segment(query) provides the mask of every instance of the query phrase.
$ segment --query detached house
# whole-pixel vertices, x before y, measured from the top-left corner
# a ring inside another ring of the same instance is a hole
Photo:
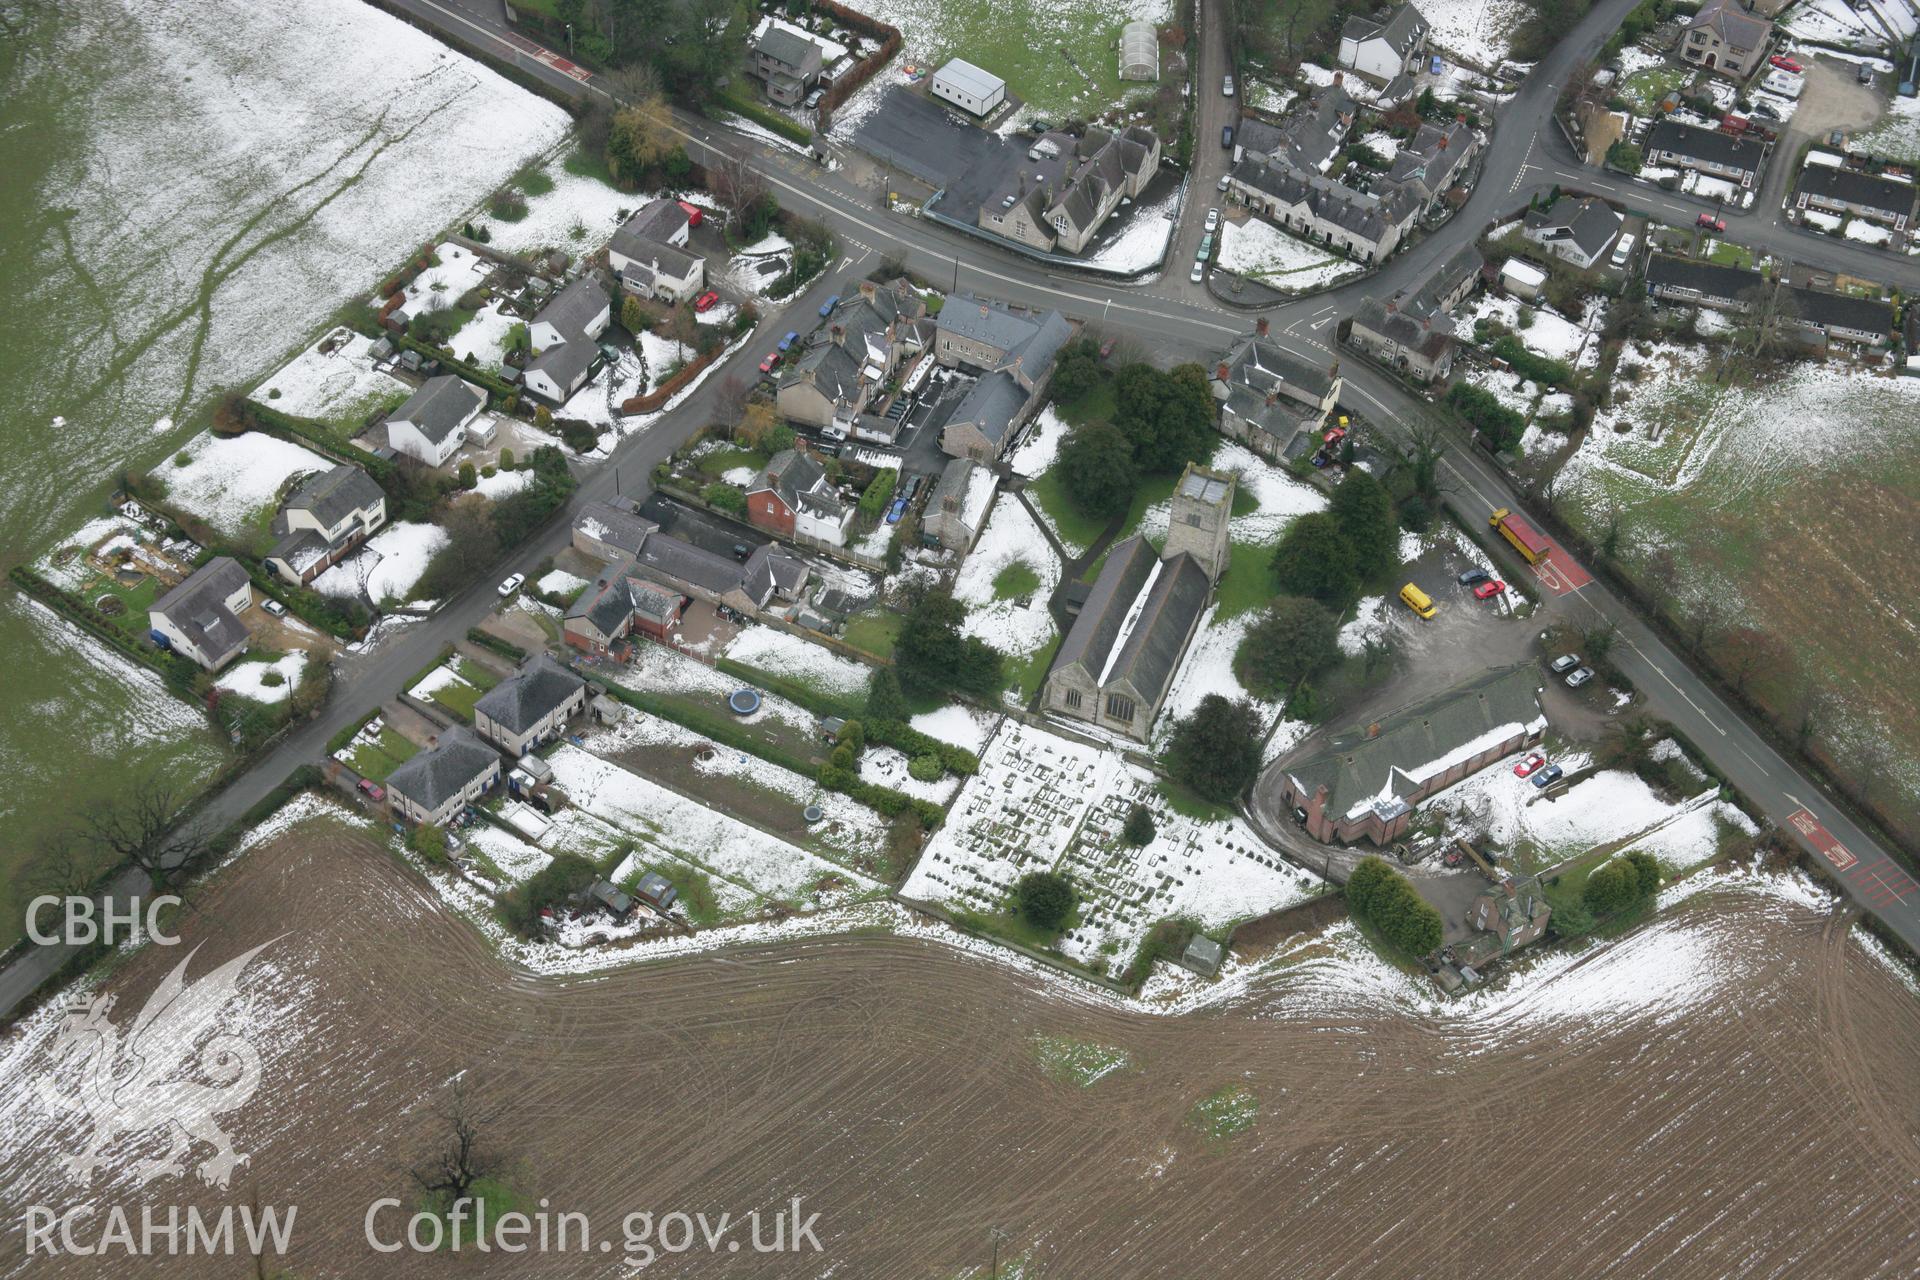
[[[1340,396],[1343,385],[1336,363],[1325,369],[1301,360],[1268,341],[1265,318],[1256,323],[1255,333],[1241,340],[1215,368],[1209,384],[1220,412],[1220,431],[1271,462],[1309,454]]]
[[[1689,64],[1718,72],[1737,80],[1746,78],[1764,63],[1774,27],[1769,19],[1759,16],[1738,0],[1707,0],[1685,24],[1681,47],[1682,56]]]
[[[769,21],[751,43],[751,74],[763,81],[767,97],[773,102],[787,106],[798,105],[819,80],[823,59],[821,45],[781,23]]]
[[[516,759],[540,744],[558,737],[566,722],[586,705],[586,681],[542,653],[528,659],[518,672],[480,697],[473,706],[474,730],[505,753]]]
[[[441,375],[428,379],[408,400],[389,414],[386,423],[389,446],[399,453],[408,455],[431,467],[444,466],[465,440],[468,427],[474,424],[486,403],[486,393],[453,375]]]
[[[619,565],[603,571],[571,604],[563,620],[563,636],[569,645],[600,657],[616,649],[624,638],[636,632],[662,642],[668,638],[679,623],[688,602],[678,591],[652,581]]]
[[[287,582],[302,586],[347,555],[385,522],[385,492],[359,467],[343,464],[305,479],[283,503],[271,526],[280,539],[266,557],[266,563]]]
[[[857,356],[841,344],[819,335],[819,340],[810,340],[781,377],[775,404],[783,418],[841,436],[849,433],[852,425],[865,410],[874,384],[862,376],[862,366]]]
[[[1663,120],[1656,123],[1647,133],[1644,146],[1647,164],[1693,170],[1732,182],[1744,188],[1751,188],[1757,180],[1766,149],[1765,144],[1752,138],[1735,137],[1718,131]]]
[[[1584,270],[1592,267],[1611,247],[1624,224],[1624,218],[1604,201],[1592,197],[1581,199],[1562,197],[1548,210],[1529,210],[1524,219],[1523,237],[1544,247],[1548,252]]]
[[[591,271],[575,279],[555,295],[538,311],[529,327],[529,337],[536,354],[523,370],[523,383],[530,391],[557,404],[564,403],[589,377],[599,356],[596,340],[605,332],[611,320],[611,305],[605,285],[598,273]]]
[[[1406,834],[1418,803],[1540,737],[1547,723],[1539,704],[1539,675],[1529,664],[1494,671],[1436,696],[1305,749],[1280,767],[1281,800],[1315,839],[1325,842],[1386,844]]]
[[[1901,231],[1907,231],[1914,212],[1917,188],[1912,184],[1844,168],[1810,164],[1801,171],[1794,206],[1801,210],[1813,209],[1828,213],[1861,217]]]
[[[429,748],[415,755],[395,769],[386,782],[388,801],[395,814],[419,824],[444,825],[468,805],[475,802],[500,779],[501,757],[464,727],[456,726],[443,731]]]
[[[1384,86],[1400,75],[1419,72],[1425,59],[1430,26],[1410,2],[1396,5],[1385,17],[1349,17],[1343,26],[1337,56],[1340,65]]]
[[[675,303],[698,293],[704,286],[705,259],[687,249],[691,223],[687,211],[676,199],[656,198],[628,218],[615,232],[608,245],[608,261],[624,292]]]
[[[1072,325],[1057,311],[1038,313],[1016,310],[963,293],[950,298],[938,317],[934,355],[941,364],[983,371],[944,426],[940,447],[950,456],[992,463],[1021,426],[1025,424],[1043,398],[1058,354],[1072,335]]]
[[[797,540],[843,546],[855,512],[839,499],[821,463],[809,453],[797,448],[779,451],[747,489],[748,515],[754,525]]]
[[[251,582],[246,570],[233,557],[221,556],[208,562],[154,603],[149,612],[150,634],[160,646],[188,657],[207,671],[217,671],[248,649],[249,635],[238,615],[251,604]]]

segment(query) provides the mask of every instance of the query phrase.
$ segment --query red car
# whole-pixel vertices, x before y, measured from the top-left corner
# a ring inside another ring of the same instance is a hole
[[[771,373],[780,363],[782,359],[781,354],[776,351],[768,355],[759,365],[759,371],[765,374]]]
[[[704,216],[704,211],[696,205],[684,200],[680,200],[676,202],[682,210],[686,213],[689,227],[698,227],[702,223]]]
[[[1797,74],[1804,72],[1803,66],[1792,58],[1781,55],[1774,55],[1769,58],[1770,64],[1779,69]]]
[[[1476,599],[1485,601],[1505,592],[1506,586],[1503,581],[1496,579],[1489,579],[1476,585],[1473,589],[1473,593]]]
[[[376,802],[384,801],[385,789],[371,779],[361,778],[358,784],[358,789]]]
[[[1722,233],[1726,231],[1726,221],[1710,213],[1703,212],[1697,216],[1696,226]]]
[[[1523,778],[1527,777],[1546,764],[1545,758],[1540,753],[1536,752],[1528,755],[1513,767],[1514,776]]]
[[[694,310],[704,313],[714,307],[720,299],[716,291],[708,290],[697,297],[694,303]]]

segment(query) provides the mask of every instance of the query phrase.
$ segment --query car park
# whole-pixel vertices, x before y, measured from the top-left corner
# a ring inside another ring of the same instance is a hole
[[[1204,230],[1209,233],[1217,231],[1220,225],[1221,215],[1219,208],[1210,208],[1207,213],[1204,225]]]
[[[800,337],[798,331],[789,331],[781,340],[778,345],[778,351],[783,352],[787,352]]]
[[[265,597],[262,601],[262,608],[269,614],[276,617],[284,617],[287,613],[287,607],[274,597]]]
[[[1196,260],[1190,272],[1190,283],[1200,284],[1204,279],[1206,267],[1204,261]]]
[[[1541,768],[1546,764],[1544,756],[1536,751],[1529,754],[1514,766],[1513,771],[1516,777],[1526,778]]]
[[[1570,688],[1578,688],[1589,682],[1595,675],[1591,668],[1581,666],[1569,673],[1565,678],[1565,684]]]
[[[504,598],[512,596],[524,583],[525,579],[523,574],[515,573],[500,583],[497,590],[500,597]]]
[[[1570,653],[1559,656],[1549,663],[1549,670],[1556,675],[1565,673],[1580,665],[1580,656]]]
[[[1543,789],[1560,780],[1565,774],[1560,765],[1551,765],[1534,774],[1531,779],[1533,785],[1537,788]]]
[[[719,296],[716,291],[708,290],[697,297],[694,304],[695,311],[703,313],[712,309],[719,302]]]
[[[822,305],[819,309],[818,314],[823,318],[829,317],[840,300],[840,296],[836,294],[829,297]]]
[[[1506,584],[1501,580],[1489,578],[1473,587],[1473,594],[1477,600],[1488,600],[1502,594],[1506,591]]]
[[[1701,212],[1696,219],[1696,226],[1701,228],[1709,229],[1722,234],[1726,231],[1726,224],[1724,219],[1707,212]]]
[[[1457,581],[1461,586],[1471,587],[1491,579],[1492,575],[1486,570],[1482,568],[1473,568],[1458,575]]]

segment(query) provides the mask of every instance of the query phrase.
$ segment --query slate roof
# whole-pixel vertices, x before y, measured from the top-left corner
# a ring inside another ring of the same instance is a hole
[[[436,746],[415,755],[395,769],[386,782],[388,787],[428,811],[434,811],[498,763],[500,757],[463,726],[453,726],[440,733]]]
[[[309,511],[319,523],[329,529],[354,512],[376,506],[384,500],[384,491],[364,470],[349,464],[342,464],[312,476],[299,485],[282,506],[282,513],[289,510]]]
[[[809,453],[795,448],[777,452],[746,492],[750,495],[771,489],[790,510],[798,511],[804,508],[832,519],[839,519],[846,511],[827,481],[824,466]]]
[[[1245,118],[1238,123],[1235,136],[1236,143],[1244,152],[1263,155],[1272,155],[1281,151],[1287,143],[1287,134],[1278,126],[1256,118]]]
[[[1414,138],[1397,152],[1388,175],[1389,182],[1401,186],[1416,185],[1430,197],[1453,185],[1454,175],[1469,156],[1475,141],[1472,129],[1455,120],[1443,127],[1422,123]]]
[[[1798,189],[1803,193],[1870,209],[1910,215],[1914,209],[1916,190],[1913,185],[1853,170],[1827,166],[1811,165],[1801,171]]]
[[[957,336],[992,347],[1012,357],[1032,345],[1045,350],[1049,361],[1071,334],[1071,327],[1056,310],[1043,315],[1015,311],[1002,304],[963,292],[954,295],[942,309],[937,320],[939,328]]]
[[[1398,305],[1400,311],[1422,321],[1439,309],[1441,300],[1451,294],[1465,278],[1478,275],[1485,268],[1485,259],[1476,245],[1469,243],[1462,245],[1433,269],[1417,286],[1400,297]]]
[[[1532,210],[1527,213],[1525,223],[1528,230],[1541,232],[1548,240],[1571,240],[1590,261],[1609,245],[1625,221],[1622,216],[1599,198],[1578,199],[1564,198],[1556,202],[1550,211]]]
[[[774,23],[770,23],[755,42],[755,52],[791,67],[807,70],[810,56],[817,62],[822,49],[817,43]]]
[[[1783,312],[1801,320],[1827,327],[1834,326],[1856,331],[1890,335],[1893,327],[1894,309],[1890,303],[1792,285],[1787,291],[1790,306],[1781,308]]]
[[[574,599],[564,615],[567,620],[584,619],[602,636],[616,636],[626,624],[632,612],[626,577],[617,567],[604,570],[590,586]]]
[[[806,563],[782,547],[770,543],[761,545],[738,570],[738,581],[749,597],[759,604],[764,604],[772,593],[789,597],[797,595],[806,583],[809,573]]]
[[[633,513],[631,499],[617,498],[611,502],[590,502],[584,505],[574,522],[574,527],[589,537],[616,547],[630,555],[635,555],[650,535],[659,530],[657,524]]]
[[[549,323],[571,343],[585,336],[588,325],[610,306],[606,288],[596,272],[587,272],[569,283],[542,306],[534,318],[535,323]]]
[[[1666,287],[1697,291],[1702,297],[1740,301],[1748,291],[1764,285],[1765,279],[1759,272],[1692,259],[1657,253],[1650,256],[1646,274],[1647,288]]]
[[[809,384],[828,399],[837,403],[854,403],[859,397],[863,362],[844,347],[831,341],[820,341],[806,347],[789,368],[783,380],[788,385]]]
[[[218,556],[194,572],[153,604],[149,612],[162,615],[215,664],[245,644],[249,636],[243,624],[224,602],[250,580],[245,568],[231,556]]]
[[[656,247],[665,246],[670,237],[678,233],[688,225],[688,215],[676,200],[660,197],[649,202],[634,213],[615,231],[609,242],[609,251],[628,257],[644,257]]]
[[[701,258],[676,246],[659,241],[646,241],[631,245],[619,251],[632,260],[621,272],[623,278],[634,276],[650,286],[657,275],[665,275],[675,280],[683,280],[689,276]]]
[[[540,371],[547,373],[564,392],[571,390],[585,374],[599,354],[597,347],[576,329],[571,340],[548,346],[526,366],[526,373]]]
[[[1334,375],[1326,368],[1305,361],[1268,340],[1254,334],[1243,339],[1228,355],[1229,382],[1249,388],[1262,398],[1283,383],[1302,390],[1315,400],[1322,399],[1332,388]]]
[[[1029,392],[1008,372],[998,371],[984,375],[974,383],[948,421],[949,428],[955,425],[971,425],[996,446],[1003,443],[1017,416],[1028,399]]]
[[[1749,12],[1733,0],[1707,0],[1686,24],[1688,30],[1709,28],[1725,42],[1744,50],[1759,49],[1771,33],[1773,23]]]
[[[1318,218],[1376,244],[1384,239],[1390,227],[1399,225],[1411,213],[1415,200],[1400,186],[1388,183],[1383,194],[1362,193],[1341,183],[1282,160],[1270,163],[1250,156],[1232,168],[1233,178],[1286,204],[1305,207]]]
[[[543,653],[532,658],[513,676],[503,681],[475,701],[475,714],[484,713],[513,734],[523,733],[566,703],[585,684],[584,680]]]
[[[410,423],[431,442],[438,444],[463,425],[476,409],[485,404],[485,393],[452,375],[441,375],[429,379],[390,415],[390,420],[401,420]]]
[[[1645,140],[1645,150],[1650,157],[1657,151],[1670,152],[1702,161],[1708,161],[1741,171],[1758,172],[1764,148],[1763,144],[1755,140],[1740,138],[1714,130],[1700,128],[1662,119],[1652,127]]]
[[[1385,24],[1357,16],[1349,17],[1343,27],[1342,36],[1363,42],[1377,37],[1385,39],[1393,50],[1404,58],[1415,46],[1428,29],[1428,24],[1411,3],[1397,5]]]
[[[1353,318],[1354,325],[1367,329],[1410,350],[1417,351],[1430,360],[1438,359],[1452,339],[1453,326],[1439,322],[1445,317],[1437,317],[1429,324],[1403,311],[1388,311],[1385,303],[1374,296],[1363,299]]]
[[[1364,725],[1333,738],[1321,751],[1284,766],[1304,794],[1311,797],[1321,784],[1329,789],[1323,812],[1336,821],[1356,816],[1372,801],[1397,812],[1434,772],[1429,767],[1505,726],[1530,727],[1545,724],[1538,700],[1540,677],[1530,663],[1495,670],[1389,715],[1378,722],[1378,732],[1369,738]]]
[[[1055,671],[1077,662],[1102,689],[1123,680],[1149,705],[1159,702],[1170,683],[1187,640],[1210,594],[1211,582],[1196,560],[1183,551],[1162,563],[1153,547],[1139,534],[1113,548],[1055,659]]]

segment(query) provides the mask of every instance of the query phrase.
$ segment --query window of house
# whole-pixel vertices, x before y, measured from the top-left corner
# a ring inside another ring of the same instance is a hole
[[[1082,692],[1076,689],[1070,689],[1065,693],[1064,704],[1069,710],[1078,710],[1082,708],[1084,700]]]
[[[1135,717],[1135,705],[1132,699],[1115,693],[1107,696],[1106,709],[1109,717],[1130,723]]]

